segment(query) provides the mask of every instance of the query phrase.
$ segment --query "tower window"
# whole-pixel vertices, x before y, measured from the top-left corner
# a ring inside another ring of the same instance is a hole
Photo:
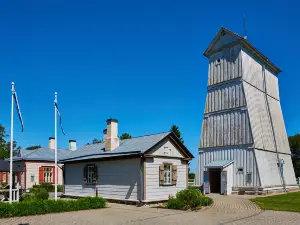
[[[239,168],[237,168],[237,173],[243,173],[243,168],[241,167]]]

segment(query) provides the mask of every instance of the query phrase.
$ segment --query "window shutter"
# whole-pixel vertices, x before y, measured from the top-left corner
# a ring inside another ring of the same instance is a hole
[[[93,184],[97,184],[98,177],[97,170],[97,166],[95,163],[93,166],[94,177],[93,178]]]
[[[55,183],[55,181],[57,174],[56,176],[57,170],[56,172],[55,167],[56,166],[52,167],[52,183]]]
[[[164,164],[161,164],[159,167],[159,184],[162,185],[164,184]]]
[[[83,180],[85,184],[87,184],[88,170],[87,164],[86,166],[85,164],[83,171],[83,177],[84,179]]]
[[[177,165],[172,165],[172,185],[176,185],[177,183]]]
[[[44,171],[43,167],[39,167],[39,184],[45,183],[44,182]]]

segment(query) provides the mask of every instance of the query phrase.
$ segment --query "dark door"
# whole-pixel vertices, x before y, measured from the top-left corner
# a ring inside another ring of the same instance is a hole
[[[209,177],[211,193],[220,193],[221,189],[221,170],[219,169],[210,169],[209,172]]]

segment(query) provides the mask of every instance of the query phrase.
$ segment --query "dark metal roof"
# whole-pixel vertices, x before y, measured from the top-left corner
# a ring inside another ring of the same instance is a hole
[[[95,144],[86,145],[70,153],[60,160],[61,163],[76,161],[96,159],[100,159],[116,157],[126,157],[136,155],[142,155],[146,153],[162,141],[171,136],[175,142],[176,142],[189,158],[195,158],[189,151],[179,140],[173,133],[169,132],[161,133],[132,138],[130,139],[120,140],[120,146],[113,151],[105,151],[105,146],[104,142]]]
[[[0,172],[9,172],[10,170],[10,161],[4,160],[0,160]],[[26,171],[24,169],[24,162],[22,163],[14,164],[13,162],[13,172],[22,172]]]
[[[208,57],[212,54],[211,50],[214,45],[219,39],[221,35],[225,33],[228,34],[233,37],[239,41],[239,43],[247,49],[249,50],[262,60],[265,63],[278,74],[279,73],[283,71],[279,68],[268,59],[270,58],[267,57],[256,48],[248,41],[243,37],[235,33],[224,27],[222,27],[217,34],[206,50],[203,55],[207,57]]]

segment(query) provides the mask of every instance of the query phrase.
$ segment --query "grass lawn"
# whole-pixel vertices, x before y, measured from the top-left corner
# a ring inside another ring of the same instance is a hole
[[[266,210],[288,211],[296,212],[300,212],[300,192],[292,192],[294,193],[290,193],[279,195],[277,195],[265,197],[258,197],[250,200],[252,201],[259,205],[260,208]]]

